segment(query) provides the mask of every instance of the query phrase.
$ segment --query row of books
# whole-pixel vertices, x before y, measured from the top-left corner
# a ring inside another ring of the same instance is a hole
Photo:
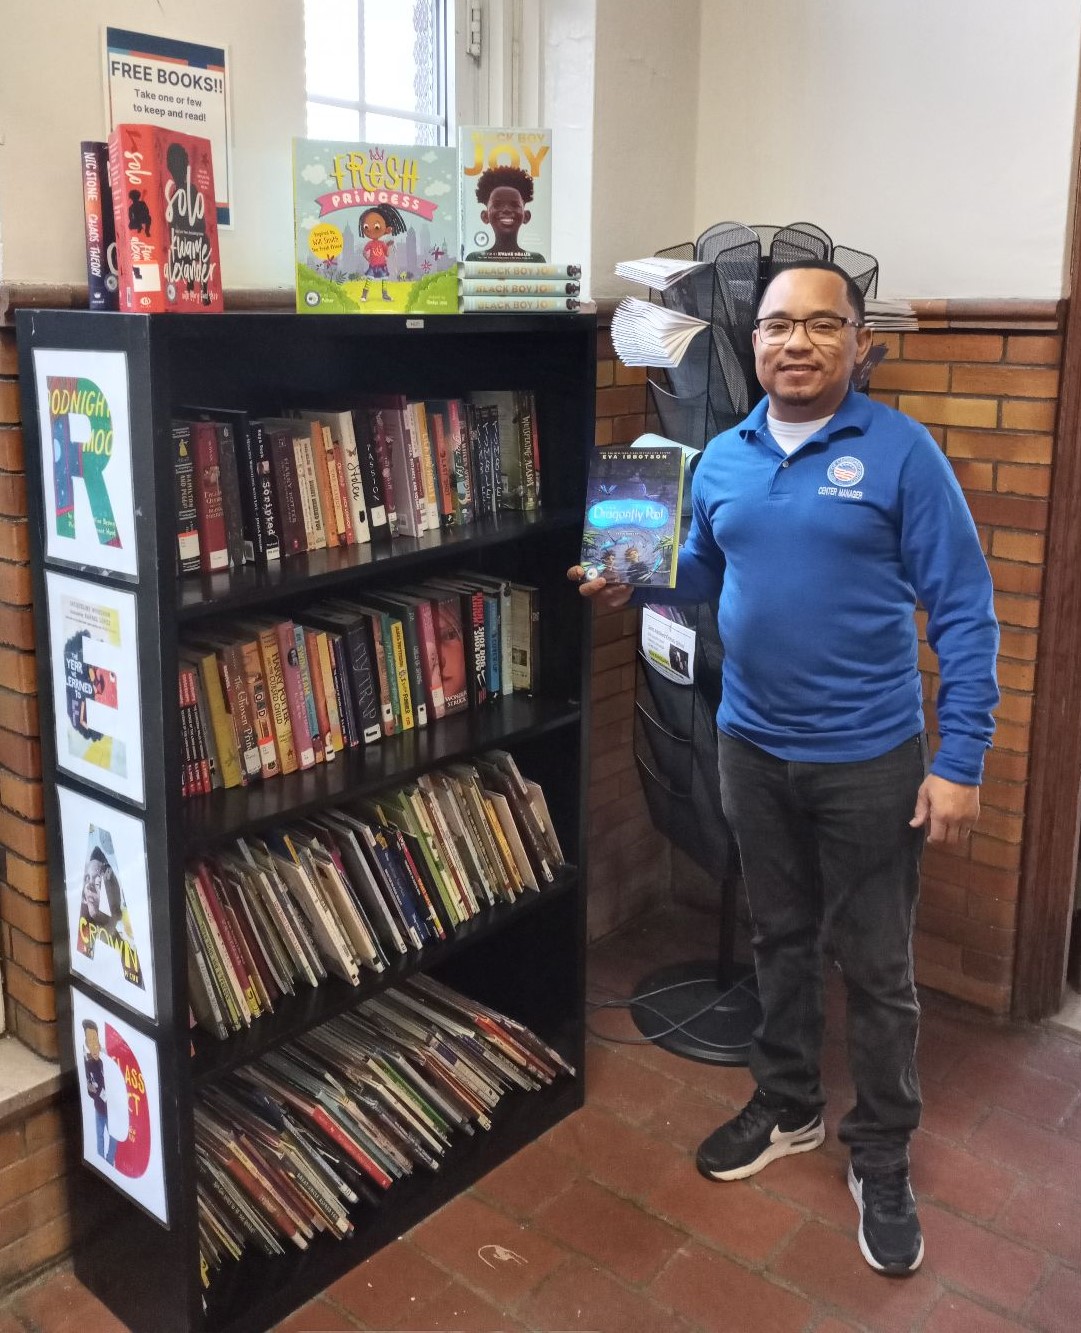
[[[194,1106],[201,1276],[204,1289],[227,1258],[238,1259],[249,1245],[274,1256],[294,1247],[304,1251],[318,1234],[346,1238],[354,1231],[352,1209],[362,1202],[375,1205],[395,1183],[419,1169],[437,1173],[455,1143],[490,1129],[499,1104],[508,1091],[536,1092],[575,1069],[527,1026],[424,975],[420,975],[241,1068],[201,1095]]]
[[[524,777],[509,753],[491,750],[469,764],[458,764],[422,775],[417,781],[358,803],[355,811],[333,808],[269,831],[265,836],[241,838],[227,848],[190,862],[185,872],[190,1004],[194,1022],[223,1040],[273,1010],[281,998],[334,975],[358,986],[364,969],[380,974],[396,959],[446,939],[488,907],[512,902],[552,881],[564,858],[541,787]]]
[[[177,500],[177,548],[181,573],[210,573],[250,562],[262,563],[297,554],[466,524],[500,510],[534,510],[540,503],[540,458],[536,407],[531,390],[476,392],[468,398],[418,401],[394,394],[368,396],[348,410],[297,411],[282,417],[253,417],[244,412],[216,408],[183,412],[172,424]]]
[[[514,692],[534,693],[539,652],[539,593],[536,587],[489,575],[465,572],[385,591],[366,591],[364,601],[333,597],[311,605],[291,620],[259,616],[191,630],[178,649],[178,696],[182,758],[181,786],[184,797],[206,794],[219,787],[230,788],[335,761],[341,752],[416,728]]]

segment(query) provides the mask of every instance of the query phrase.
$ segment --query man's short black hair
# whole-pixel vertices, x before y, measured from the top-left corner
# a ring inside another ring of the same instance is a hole
[[[858,285],[848,272],[832,261],[813,259],[805,259],[779,264],[772,271],[759,303],[759,310],[766,294],[774,279],[784,273],[796,270],[816,270],[834,273],[844,279],[848,299],[860,323],[865,321],[865,302],[864,295]]]

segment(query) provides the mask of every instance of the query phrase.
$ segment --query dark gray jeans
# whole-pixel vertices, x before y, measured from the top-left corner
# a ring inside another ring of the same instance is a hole
[[[913,974],[912,935],[924,833],[908,827],[927,766],[927,740],[919,735],[874,760],[849,763],[784,762],[745,742],[719,732],[719,771],[723,811],[739,847],[752,921],[754,952],[763,1016],[752,1045],[750,1069],[762,1090],[818,1111],[826,1104],[818,1073],[823,1022],[822,947],[839,963],[847,989],[847,1041],[857,1102],[841,1122],[839,1133],[858,1170],[882,1171],[907,1164],[909,1138],[919,1122],[922,1103],[914,1062],[919,1016]]]

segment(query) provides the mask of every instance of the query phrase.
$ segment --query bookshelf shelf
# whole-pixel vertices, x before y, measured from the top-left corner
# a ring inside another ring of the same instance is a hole
[[[584,1098],[585,820],[583,795],[588,731],[589,617],[564,571],[577,560],[588,457],[594,441],[596,323],[589,315],[340,318],[258,314],[136,316],[70,311],[21,311],[17,319],[37,627],[42,748],[62,1070],[67,1080],[75,1273],[134,1333],[246,1333],[268,1328],[581,1105]],[[353,987],[335,978],[274,1001],[274,1009],[223,1042],[190,1027],[185,865],[235,840],[402,784],[489,750],[509,751],[522,773],[541,786],[567,863],[542,890],[492,907]],[[253,1250],[215,1270],[208,1291],[200,1280],[195,1103],[239,1068],[421,972],[531,1028],[576,1067],[536,1093],[509,1092],[499,1103],[490,1130],[456,1138],[437,1174],[420,1168],[391,1187],[376,1205],[357,1204],[350,1240],[317,1236],[309,1249],[269,1259]],[[359,597],[459,571],[495,575],[537,588],[536,687],[350,751],[308,770],[184,800],[181,781],[185,752],[177,685],[180,647],[195,626],[221,627],[260,610],[293,619],[327,596]],[[395,393],[423,399],[529,389],[535,406],[543,507],[529,514],[503,512],[463,528],[310,554],[206,577],[177,576],[173,419],[187,407],[233,409],[269,416],[304,407],[340,411],[367,394]],[[88,860],[87,819],[91,835],[123,828],[132,848],[124,875],[143,884],[146,977],[141,997],[88,964],[74,931]],[[91,1014],[110,1043],[118,1032],[148,1079],[150,1165],[116,1167],[95,1146],[95,1106],[86,1087],[85,1015]],[[111,705],[108,685],[84,708],[68,696],[89,623],[117,641],[93,671],[114,672],[122,693]],[[56,409],[54,394],[75,393],[100,413],[96,389],[110,410],[109,431],[86,440],[78,408]],[[114,726],[109,747],[95,750],[94,727]],[[102,536],[116,514],[118,540]]]
[[[396,984],[416,972],[434,970],[478,942],[488,939],[511,923],[517,924],[536,913],[546,913],[578,888],[579,879],[575,867],[567,867],[544,889],[513,904],[496,904],[460,927],[452,937],[394,961],[383,974],[364,973],[360,987],[352,987],[342,980],[330,977],[318,987],[282,1001],[275,1013],[257,1019],[249,1030],[219,1042],[207,1033],[194,1031],[195,1052],[192,1065],[192,1079],[195,1086],[208,1083],[263,1053]]]
[[[185,801],[182,814],[184,832],[189,850],[257,831],[268,825],[408,781],[427,770],[497,746],[508,748],[563,729],[576,728],[581,715],[577,703],[511,695],[473,712],[465,712],[439,720],[426,728],[387,738],[376,745],[343,752],[334,762],[247,787],[222,790]]]
[[[187,577],[179,584],[177,618],[181,623],[234,611],[242,611],[301,595],[312,600],[345,587],[372,586],[389,575],[397,580],[420,576],[450,560],[468,562],[493,547],[547,536],[565,529],[581,529],[581,513],[570,509],[556,512],[543,511],[527,514],[503,514],[484,518],[466,527],[425,534],[418,538],[396,537],[388,542],[318,551],[261,566],[247,565],[238,570],[202,577]]]

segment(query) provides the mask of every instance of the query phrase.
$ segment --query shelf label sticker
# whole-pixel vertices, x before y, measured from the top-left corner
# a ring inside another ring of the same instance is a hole
[[[161,1105],[158,1053],[154,1042],[75,987],[71,988],[72,1030],[82,1127],[82,1160],[162,1224],[169,1226],[162,1148]]]
[[[106,787],[110,792],[140,803],[144,801],[143,765],[136,604],[133,593],[47,571],[46,579],[57,767],[77,777]]]
[[[152,1020],[157,1017],[145,834],[143,821],[59,784],[58,795],[63,851],[66,913],[71,971],[114,999]]]
[[[133,490],[127,360],[125,353],[37,348],[33,353],[41,460],[46,560],[138,578]]]

